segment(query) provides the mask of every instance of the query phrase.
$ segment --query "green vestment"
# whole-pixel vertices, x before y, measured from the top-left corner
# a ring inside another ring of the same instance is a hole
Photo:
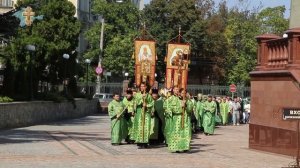
[[[164,110],[165,124],[164,133],[166,141],[166,144],[169,144],[170,136],[171,136],[172,126],[172,107],[174,103],[173,102],[176,97],[176,96],[173,95],[169,97],[164,100],[163,106]]]
[[[151,96],[148,93],[143,99],[143,97],[142,93],[138,92],[139,93],[136,93],[134,97],[136,104],[136,112],[134,120],[134,139],[136,143],[148,143],[149,141],[151,129],[151,113],[153,110],[154,102]],[[143,108],[143,104],[144,100],[146,103],[147,108]]]
[[[214,133],[215,125],[215,118],[217,106],[215,102],[214,101],[208,102],[210,101],[206,101],[204,104],[203,111],[204,109],[203,117],[203,121],[204,133],[212,134]]]
[[[227,102],[221,102],[220,105],[220,112],[222,119],[222,121],[223,125],[227,124],[228,120],[228,114],[230,111],[229,103]]]
[[[162,97],[160,97],[160,98],[154,101],[154,107],[153,111],[154,115],[151,120],[151,130],[153,130],[153,134],[152,132],[150,139],[158,139],[159,133],[159,128],[164,133],[165,124],[164,109],[164,102]],[[159,120],[161,121],[161,125],[159,125]]]
[[[134,125],[134,117],[136,106],[136,104],[134,98],[133,98],[130,100],[129,101],[126,97],[123,99],[123,103],[127,109],[127,114],[128,112],[130,117],[127,121],[128,135],[130,140],[134,140],[134,128],[133,123]]]
[[[197,125],[199,128],[202,127],[203,121],[203,111],[204,113],[203,109],[204,103],[203,101],[197,101],[196,104],[196,110],[195,110],[198,117],[197,120]]]
[[[108,106],[108,113],[111,119],[111,143],[117,143],[117,144],[121,143],[122,139],[127,135],[127,131],[125,127],[125,122],[126,122],[123,117],[124,116],[120,114],[123,112],[124,108],[124,106],[122,102],[119,102],[115,100],[114,100],[110,102]],[[117,115],[121,115],[118,119],[117,116]]]
[[[172,116],[173,114],[172,121],[172,128],[171,133],[169,139],[168,147],[169,151],[173,152],[180,151],[185,151],[190,149],[190,143],[192,134],[191,123],[191,114],[193,110],[193,104],[191,100],[186,100],[186,105],[183,109],[182,104],[182,100],[181,100],[177,97],[176,96],[172,102]]]

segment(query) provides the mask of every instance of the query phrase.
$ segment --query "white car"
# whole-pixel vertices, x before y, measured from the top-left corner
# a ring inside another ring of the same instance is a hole
[[[95,99],[98,99],[98,103],[99,111],[100,113],[107,112],[108,105],[113,99],[113,95],[108,93],[97,93],[93,95],[94,100]]]
[[[93,96],[93,98],[99,99],[99,102],[108,102],[112,101],[113,97],[113,95],[108,93],[95,93]]]

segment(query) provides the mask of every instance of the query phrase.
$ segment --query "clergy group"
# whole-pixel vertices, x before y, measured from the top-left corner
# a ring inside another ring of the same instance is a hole
[[[170,152],[183,153],[189,151],[192,137],[192,133],[195,128],[203,128],[205,135],[211,135],[214,133],[215,125],[215,117],[217,106],[216,102],[212,100],[212,96],[208,95],[205,99],[200,95],[198,95],[197,101],[190,96],[185,89],[181,89],[175,86],[171,89],[166,89],[158,91],[157,89],[148,90],[146,83],[141,83],[140,88],[134,88],[126,90],[126,95],[121,101],[120,94],[116,93],[113,94],[113,99],[108,106],[108,111],[111,121],[111,145],[120,145],[124,139],[129,144],[137,144],[139,149],[148,148],[150,145],[165,144]]]

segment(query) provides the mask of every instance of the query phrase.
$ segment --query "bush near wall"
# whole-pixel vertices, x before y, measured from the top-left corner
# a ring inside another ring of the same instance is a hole
[[[12,101],[15,101],[11,98],[6,96],[1,96],[0,99],[0,103],[14,102]]]

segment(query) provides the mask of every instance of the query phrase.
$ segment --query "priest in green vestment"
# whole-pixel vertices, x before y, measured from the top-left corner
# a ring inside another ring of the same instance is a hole
[[[200,130],[201,129],[203,121],[203,110],[204,100],[202,94],[198,94],[197,97],[196,108],[195,112],[196,110],[197,120],[197,126]]]
[[[186,152],[191,149],[190,148],[190,143],[192,135],[191,122],[191,114],[193,111],[193,104],[191,100],[187,99],[186,94],[186,90],[184,89],[180,89],[180,96],[174,96],[174,98],[172,102],[172,116],[173,114],[172,121],[172,129],[169,140],[168,144],[168,148],[170,152]]]
[[[158,90],[156,89],[152,89],[152,94],[151,94],[154,101],[154,107],[151,120],[151,130],[153,131],[150,137],[150,141],[152,141],[154,145],[155,144],[163,143],[165,139],[164,134],[165,121],[163,103],[163,98],[159,96]]]
[[[126,96],[125,98],[124,96],[123,103],[125,106],[127,111],[126,112],[125,118],[127,123],[128,133],[127,137],[126,138],[127,143],[134,143],[134,128],[133,124],[134,122],[134,118],[136,106],[135,101],[133,95],[133,91],[130,89],[129,88],[126,92]]]
[[[120,145],[122,140],[127,132],[124,127],[125,123],[123,115],[124,111],[124,106],[122,102],[120,100],[120,95],[118,94],[114,94],[113,96],[113,100],[109,103],[108,108],[108,113],[111,120],[111,144],[114,145]]]
[[[164,129],[165,141],[165,142],[167,146],[170,138],[172,127],[172,103],[174,98],[175,98],[172,94],[170,89],[166,94],[164,100],[163,107],[164,111],[165,125]]]
[[[153,110],[154,102],[150,94],[146,92],[147,87],[145,83],[141,83],[140,88],[140,92],[137,92],[134,97],[136,104],[136,111],[134,121],[134,138],[135,142],[139,147],[140,148],[145,148],[148,146],[151,130],[151,113]]]
[[[204,131],[205,135],[212,135],[214,133],[215,127],[215,118],[217,106],[215,102],[213,100],[212,102],[212,97],[213,96],[209,95],[207,100],[204,104],[203,111],[204,109],[203,118],[203,123]]]
[[[229,103],[227,101],[226,97],[223,97],[222,102],[220,104],[220,112],[222,119],[222,123],[223,125],[227,125],[228,119],[228,115],[230,111]]]

